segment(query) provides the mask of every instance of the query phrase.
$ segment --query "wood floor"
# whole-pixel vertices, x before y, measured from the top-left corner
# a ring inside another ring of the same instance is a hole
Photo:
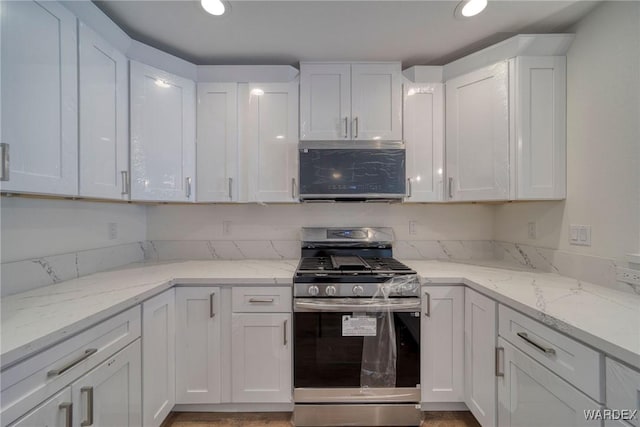
[[[172,413],[167,420],[163,423],[163,427],[283,427],[289,427],[293,426],[291,419],[292,413],[203,413],[183,412],[181,413]],[[470,412],[426,412],[420,427],[480,427],[475,419]]]

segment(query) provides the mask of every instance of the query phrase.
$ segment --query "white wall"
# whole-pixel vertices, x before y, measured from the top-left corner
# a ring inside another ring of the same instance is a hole
[[[0,259],[2,263],[84,250],[100,248],[146,240],[146,207],[119,203],[104,203],[63,200],[34,199],[15,197],[1,197],[0,202],[1,230],[0,244],[1,248]],[[118,227],[118,237],[114,240],[110,240],[108,234],[108,223],[116,223]]]
[[[252,204],[244,205],[209,205],[187,206],[181,205],[151,206],[147,207],[147,239],[152,240],[298,240],[301,226],[393,226],[397,240],[491,240],[493,233],[493,221],[494,207],[482,205],[429,205],[347,204],[332,204],[270,205],[264,206]],[[409,221],[417,221],[416,235],[409,235]],[[224,234],[223,221],[231,221],[230,234]]]
[[[574,27],[576,37],[567,55],[567,200],[562,202],[517,203],[499,206],[496,210],[494,239],[551,248],[574,253],[623,260],[626,254],[640,251],[640,2],[604,2]],[[592,247],[571,246],[568,242],[568,224],[592,225]],[[538,239],[532,240],[527,238],[527,224],[530,220],[537,223]]]

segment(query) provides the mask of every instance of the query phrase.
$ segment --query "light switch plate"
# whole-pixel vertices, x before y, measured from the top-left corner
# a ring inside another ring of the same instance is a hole
[[[591,226],[587,225],[579,225],[571,224],[569,227],[569,243],[572,245],[591,246]]]
[[[528,238],[533,240],[537,238],[536,223],[537,222],[529,222],[528,225]]]

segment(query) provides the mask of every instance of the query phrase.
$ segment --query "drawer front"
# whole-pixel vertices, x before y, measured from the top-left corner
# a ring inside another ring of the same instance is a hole
[[[640,372],[632,369],[606,357],[606,406],[612,410],[627,411],[637,411],[634,416],[626,420],[629,424],[636,427],[640,427]],[[624,414],[617,414],[627,418],[628,412]]]
[[[554,331],[548,327],[505,306],[499,305],[499,335],[506,339],[522,351],[561,377],[598,402],[604,402],[601,366],[603,355],[574,340]]]
[[[232,306],[233,312],[244,312],[248,313],[255,312],[275,312],[288,313],[292,311],[292,289],[289,287],[232,287]]]
[[[25,413],[79,377],[99,364],[119,350],[141,336],[141,313],[140,306],[136,306],[96,325],[74,336],[7,369],[2,372],[1,413],[2,427]]]

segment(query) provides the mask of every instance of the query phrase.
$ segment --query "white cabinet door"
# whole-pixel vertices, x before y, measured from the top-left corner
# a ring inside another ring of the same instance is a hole
[[[128,129],[128,69],[126,57],[110,45],[84,24],[79,23],[79,88],[80,182],[79,192],[80,196],[113,199],[128,199],[129,152]]]
[[[444,114],[443,83],[428,84],[424,83],[405,83],[404,88],[404,110],[403,114],[404,126],[404,137],[406,149],[407,196],[405,202],[443,201],[444,133]]]
[[[195,82],[134,61],[130,61],[131,133],[131,200],[167,201],[194,201],[195,195]]]
[[[386,140],[397,141],[402,140],[402,78],[401,67],[399,63],[391,64],[353,64],[351,69],[352,73],[352,96],[351,100],[352,118],[352,138],[360,140]]]
[[[422,402],[464,402],[464,287],[458,286],[430,286],[422,288],[423,315],[421,325],[421,398]]]
[[[250,84],[247,107],[247,139],[246,148],[249,160],[248,176],[249,202],[298,202],[297,178],[298,174],[298,81],[287,83]]]
[[[232,318],[232,400],[236,403],[249,402],[264,403],[274,403],[283,402],[288,403],[292,401],[292,387],[291,374],[292,370],[291,341],[291,314],[281,313],[239,314],[233,313]]]
[[[516,199],[561,199],[566,197],[566,57],[548,56],[546,57],[520,57],[516,58],[516,119],[515,151],[516,155]]]
[[[143,426],[148,427],[159,427],[175,405],[175,307],[174,288],[159,295],[142,303],[142,379],[143,401]]]
[[[446,86],[446,150],[449,200],[509,200],[509,160],[509,145],[510,127],[509,106],[510,102],[509,89],[509,69],[507,60],[496,64],[447,81]]]
[[[198,179],[197,202],[227,202],[240,200],[239,194],[238,157],[238,85],[234,83],[198,83],[197,124],[197,175]]]
[[[8,191],[65,195],[77,195],[78,185],[77,43],[76,20],[74,15],[59,3],[48,1],[1,1],[0,5],[1,27],[1,143],[9,145],[9,174],[1,184],[2,191]]]
[[[351,64],[308,64],[302,63],[300,70],[300,140],[347,140],[351,138],[350,122],[351,118]]]
[[[36,426],[53,427],[68,427],[72,426],[72,411],[73,407],[72,402],[71,388],[67,387],[43,403],[16,422],[10,425],[10,427],[32,427]]]
[[[517,426],[527,427],[548,426],[568,427],[589,426],[601,426],[601,420],[587,420],[585,416],[585,410],[596,410],[602,407],[574,388],[547,369],[517,349],[501,338],[498,338],[498,347],[504,349],[504,362],[499,363],[503,369],[504,376],[499,378],[498,383],[499,408],[498,425],[506,427]]]
[[[482,427],[492,427],[496,425],[496,376],[495,372],[496,332],[496,302],[466,287],[465,292],[465,324],[464,333],[465,339],[464,343],[465,363],[465,403]]]
[[[611,359],[606,358],[606,404],[608,408],[615,410],[623,410],[638,411],[635,418],[628,420],[628,423],[635,427],[640,426],[640,371],[634,370]]]
[[[124,349],[114,355],[90,372],[71,384],[73,400],[73,413],[74,425],[132,427],[142,425],[141,406],[141,351],[140,340],[136,340]]]
[[[220,287],[203,287],[201,288],[176,288],[176,403],[182,404],[201,403],[220,403],[221,393],[221,351]]]

